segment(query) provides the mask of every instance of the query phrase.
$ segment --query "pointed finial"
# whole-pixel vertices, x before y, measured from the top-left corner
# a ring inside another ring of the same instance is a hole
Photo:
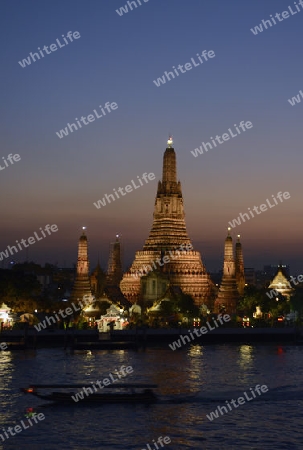
[[[173,144],[173,139],[171,135],[170,134],[168,141],[167,142],[168,148],[172,148]]]
[[[231,228],[229,226],[228,228],[228,236],[230,236],[230,232]]]
[[[240,242],[240,234],[237,235],[238,239],[238,242]]]
[[[82,225],[83,235],[85,235],[85,232],[86,228],[87,227],[83,226]]]

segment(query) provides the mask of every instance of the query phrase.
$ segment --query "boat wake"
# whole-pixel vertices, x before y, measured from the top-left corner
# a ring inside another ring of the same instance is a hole
[[[243,392],[239,391],[228,391],[213,393],[200,391],[193,395],[176,395],[161,397],[160,395],[158,403],[172,403],[176,404],[189,403],[201,403],[205,404],[210,403],[223,403],[243,396]],[[272,402],[295,401],[303,401],[303,390],[293,390],[298,386],[281,386],[267,390],[269,391],[253,399],[255,401]],[[250,390],[246,390],[247,394],[249,394]]]

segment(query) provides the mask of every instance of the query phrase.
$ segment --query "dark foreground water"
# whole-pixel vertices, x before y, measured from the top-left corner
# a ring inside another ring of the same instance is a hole
[[[247,346],[243,345],[202,346],[187,347],[180,351],[173,351],[166,347],[149,349],[145,352],[119,351],[87,351],[71,354],[60,349],[41,349],[36,351],[0,352],[1,395],[0,426],[5,428],[19,424],[24,417],[25,407],[34,406],[45,415],[46,419],[0,443],[0,449],[41,450],[64,450],[119,449],[127,450],[156,449],[152,441],[168,435],[172,443],[160,447],[168,450],[183,449],[263,449],[303,449],[303,347],[268,345]],[[43,406],[47,402],[19,392],[19,388],[32,383],[80,383],[101,380],[123,364],[133,366],[134,372],[126,378],[125,382],[151,382],[159,385],[160,403],[148,406],[140,405],[60,406]],[[249,388],[254,388],[257,384],[269,386],[268,392],[211,421],[205,416],[228,401],[250,393]]]

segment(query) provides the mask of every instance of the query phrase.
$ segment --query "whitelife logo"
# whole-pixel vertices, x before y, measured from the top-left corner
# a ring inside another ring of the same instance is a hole
[[[95,118],[99,118],[103,117],[102,114],[98,114],[98,113],[95,108],[93,111],[94,115],[90,114],[86,117],[87,116],[82,116],[79,121],[77,117],[74,119],[76,120],[79,127],[80,128],[82,128],[80,121],[85,125],[87,125],[90,123],[95,121]],[[66,129],[62,129],[58,132],[56,132],[57,136],[61,139],[69,134],[69,130],[72,134],[72,132],[78,130],[77,124],[73,123],[67,123],[67,127],[64,128]],[[112,110],[116,110],[118,107],[117,103],[113,102],[112,103],[106,102],[103,109],[102,105],[99,105],[99,106],[104,116],[106,115],[104,109],[105,107],[107,111],[109,114]]]
[[[270,209],[274,207],[279,204],[277,200],[274,195],[272,195],[274,203],[275,204],[270,203],[269,199],[266,199],[267,205],[265,203],[260,205],[259,207],[256,206],[255,205],[252,209],[259,215],[263,212],[267,211],[268,207],[268,205]],[[237,219],[233,219],[233,221],[232,222],[228,222],[231,227],[233,228],[237,226],[241,225],[241,223],[246,221],[245,218],[250,221],[250,217],[248,213],[240,213],[240,214]],[[283,202],[283,198],[286,200],[290,198],[290,196],[289,192],[284,192],[283,195],[281,191],[275,196],[280,200],[281,204]],[[253,213],[249,207],[248,209],[250,214],[253,219],[255,217]],[[258,212],[258,207],[261,210],[259,211]]]
[[[16,242],[19,248],[19,250],[23,250],[21,244],[26,248],[35,243],[37,243],[36,242],[35,238],[39,241],[46,237],[47,235],[43,232],[46,231],[50,236],[52,231],[53,232],[57,232],[58,231],[58,227],[56,224],[50,225],[49,224],[45,226],[44,231],[40,226],[40,232],[41,230],[42,237],[38,237],[40,236],[35,232],[33,233],[35,237],[30,237],[26,240],[21,238],[20,243],[17,239]],[[13,249],[17,254],[18,250],[16,246],[9,246],[8,245],[7,250],[0,252],[0,261],[2,261],[4,256],[4,258],[8,258],[10,252],[10,255],[13,255]]]
[[[24,69],[27,65],[29,66],[33,60],[33,62],[36,62],[36,57],[40,61],[40,57],[38,53],[34,53],[30,52],[29,57],[26,58],[21,61],[19,61],[20,66]],[[44,46],[42,51],[39,46],[38,48],[39,52],[42,58],[44,58],[43,50],[44,50],[46,54],[50,54],[58,49],[56,44],[52,44],[49,46],[50,50],[49,52],[48,50],[48,46],[44,45]],[[78,39],[81,37],[79,32],[77,31],[74,32],[70,31],[67,33],[67,37],[72,43],[73,41],[73,37],[74,39]],[[69,43],[64,35],[62,35],[65,44],[63,44],[58,40],[60,39],[56,39],[57,45],[58,43],[59,48],[66,47],[64,46],[69,44]],[[32,61],[31,60],[32,57]]]
[[[257,397],[255,393],[256,391],[259,396],[263,393],[269,392],[268,391],[268,387],[265,385],[260,386],[259,384],[255,386],[254,391],[251,387],[250,390],[252,397],[250,398],[245,391],[244,393],[244,397],[240,397],[236,400],[232,399],[230,402],[226,401],[225,403],[226,403],[229,409],[229,411],[228,410],[226,406],[217,406],[217,409],[213,412],[212,412],[208,415],[207,413],[206,417],[209,419],[208,420],[212,421],[217,418],[219,418],[219,412],[222,415],[231,411],[232,411],[232,407],[230,403],[232,404],[234,408],[238,408],[240,406],[245,404],[247,399],[247,401],[250,401]]]
[[[295,277],[291,276],[290,275],[291,280],[286,283],[282,283],[280,287],[283,289],[286,289],[287,287],[291,289],[293,289],[293,287],[290,283],[294,283],[294,285],[298,285],[298,284],[303,282],[303,275],[298,275],[297,280],[299,281],[297,282],[295,281]],[[277,290],[273,289],[270,290],[270,291],[265,294],[271,299],[279,295],[280,294]]]
[[[142,5],[141,1],[144,1],[142,2],[146,3],[150,0],[139,0],[135,1],[127,1],[127,4],[124,5],[124,8],[123,6],[118,10],[116,10],[117,14],[120,16],[129,12],[128,7],[129,7],[132,12],[133,8],[133,5],[136,9],[138,6],[139,5],[140,6]],[[138,3],[138,5],[136,4]]]
[[[164,447],[164,444],[170,444],[171,442],[171,440],[169,436],[165,436],[165,437],[160,436],[157,441],[157,443],[153,438],[153,447],[148,443],[146,444],[146,448],[142,449],[143,450],[159,450],[159,449]],[[160,448],[158,445],[158,444],[161,446]]]
[[[272,14],[269,15],[271,19],[265,20],[263,18],[262,23],[249,30],[255,35],[264,31],[263,27],[263,25],[265,29],[268,29],[268,24],[270,28],[271,27],[276,24],[283,21],[285,19],[289,18],[290,16],[288,11],[284,11],[281,13],[276,13],[274,18]],[[292,16],[302,11],[299,7],[295,1],[294,3],[297,10],[298,11],[294,11],[291,6],[288,6],[288,10],[289,10]],[[303,1],[299,0],[298,2],[301,7],[303,8]],[[276,18],[278,22],[274,19]]]
[[[0,344],[0,350],[3,351],[7,350],[8,348],[8,347],[7,343],[3,342],[1,343]]]
[[[47,328],[47,325],[55,324],[56,322],[66,318],[67,316],[71,315],[75,312],[79,311],[85,307],[87,307],[94,303],[95,298],[93,296],[93,300],[92,300],[89,295],[87,299],[84,295],[83,298],[83,304],[80,300],[79,302],[80,308],[72,302],[71,306],[74,308],[68,307],[64,310],[60,309],[57,313],[53,310],[54,316],[46,316],[44,320],[38,324],[33,326],[35,327],[35,328],[38,332],[42,330]],[[57,315],[60,314],[61,318]],[[64,311],[65,313],[67,315],[64,315]]]
[[[182,73],[185,73],[193,68],[192,63],[194,67],[201,65],[195,61],[192,57],[191,60],[192,64],[188,62],[183,65],[179,64],[177,68],[174,66],[172,66],[176,75],[179,76],[181,72]],[[153,83],[158,87],[159,87],[167,82],[166,81],[165,77],[166,77],[168,82],[169,81],[175,78],[175,76],[173,72],[169,72],[165,71],[163,76],[158,78],[156,79],[158,80],[153,80]],[[213,58],[216,56],[213,50],[208,51],[204,50],[201,54],[197,53],[198,58],[201,64],[206,61],[208,61],[208,58]],[[182,70],[184,66],[185,70]],[[179,69],[180,73],[178,73]],[[204,58],[204,61],[203,60],[202,58]]]
[[[244,122],[245,121],[241,121],[239,125],[234,124],[234,126],[238,134],[234,134],[233,131],[236,131],[230,128],[229,127],[228,132],[224,133],[220,136],[221,135],[216,135],[215,139],[211,136],[210,138],[212,141],[214,147],[217,147],[217,143],[222,144],[230,139],[230,137],[232,138],[236,137],[241,134],[239,127],[242,129],[242,133],[246,131],[246,129],[251,129],[253,126],[252,122],[248,121]],[[208,152],[208,150],[213,148],[210,142],[202,142],[202,145],[198,148],[191,152],[194,157],[196,157],[200,154],[202,154]]]
[[[2,157],[4,164],[4,168],[0,163],[0,171],[1,171],[14,164],[14,162],[17,162],[21,160],[21,158],[19,154],[13,154],[15,155],[10,154],[5,158],[6,157]],[[9,160],[9,164],[8,162]]]
[[[141,180],[143,179],[147,185],[149,180],[152,181],[156,178],[154,173],[145,173],[142,175],[142,179],[138,176],[137,177],[139,184],[140,185],[135,184],[134,180],[130,180],[132,185],[128,185],[123,188],[119,187],[117,190],[113,188],[114,193],[119,200],[120,197],[118,193],[118,192],[123,196],[133,191],[133,187],[135,190],[144,185],[143,181]],[[93,203],[93,205],[98,209],[102,208],[101,207],[101,206],[105,207],[106,205],[106,201],[111,204],[111,200],[115,201],[116,200],[113,194],[105,194],[105,197],[101,198],[103,199],[98,201]],[[126,192],[122,191],[124,189]]]
[[[231,320],[231,317],[227,314],[225,314],[222,318],[222,314],[219,314],[216,319],[212,316],[213,323],[216,327],[211,327],[211,324],[207,321],[206,326],[202,326],[199,330],[195,328],[191,331],[192,330],[188,330],[190,337],[187,335],[180,335],[180,339],[179,339],[171,344],[169,344],[169,346],[174,352],[177,348],[181,348],[181,346],[191,342],[195,340],[195,338],[192,333],[192,332],[197,336],[195,337],[200,337],[210,331],[212,331],[219,327],[219,325],[216,320],[218,320],[221,326],[222,325]]]
[[[40,421],[44,420],[46,416],[42,413],[38,413],[40,414],[32,413],[31,418],[27,418],[28,423],[24,423],[23,419],[20,421],[21,425],[16,425],[13,427],[8,427],[6,431],[3,427],[3,433],[4,434],[0,434],[0,439],[1,437],[3,443],[5,440],[10,438],[10,436],[14,436],[22,431],[29,428],[29,427],[34,425],[31,420],[33,420],[37,425],[38,421]],[[11,434],[9,436],[8,432],[9,433]]]
[[[104,387],[114,383],[122,378],[127,376],[129,374],[133,373],[133,369],[132,366],[121,366],[120,371],[115,372],[113,373],[119,377],[116,379],[114,378],[112,373],[109,374],[109,378],[104,378],[102,381],[98,380],[96,382],[92,382],[91,381],[92,387],[87,387],[83,386],[82,391],[78,392],[74,397],[72,394],[71,398],[76,402],[77,402],[84,399],[84,393],[87,397],[88,396],[92,394],[98,390],[96,386],[97,383],[99,389],[103,389]],[[92,386],[94,390],[93,392]]]
[[[295,105],[300,103],[301,102],[301,98],[302,97],[303,100],[303,94],[302,90],[300,90],[298,95],[293,97],[291,98],[293,99],[288,99],[288,102],[292,105],[290,106],[295,106]],[[301,96],[300,98],[300,94]]]

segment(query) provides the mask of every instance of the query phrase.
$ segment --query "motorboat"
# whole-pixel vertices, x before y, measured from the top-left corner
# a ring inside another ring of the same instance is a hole
[[[95,403],[153,403],[157,401],[157,397],[153,390],[153,389],[159,387],[154,384],[125,384],[120,383],[101,387],[106,389],[106,391],[98,392],[94,392],[92,385],[78,384],[33,384],[26,388],[21,388],[22,392],[33,395],[44,400],[60,403],[80,404]],[[73,389],[82,389],[77,392]]]

